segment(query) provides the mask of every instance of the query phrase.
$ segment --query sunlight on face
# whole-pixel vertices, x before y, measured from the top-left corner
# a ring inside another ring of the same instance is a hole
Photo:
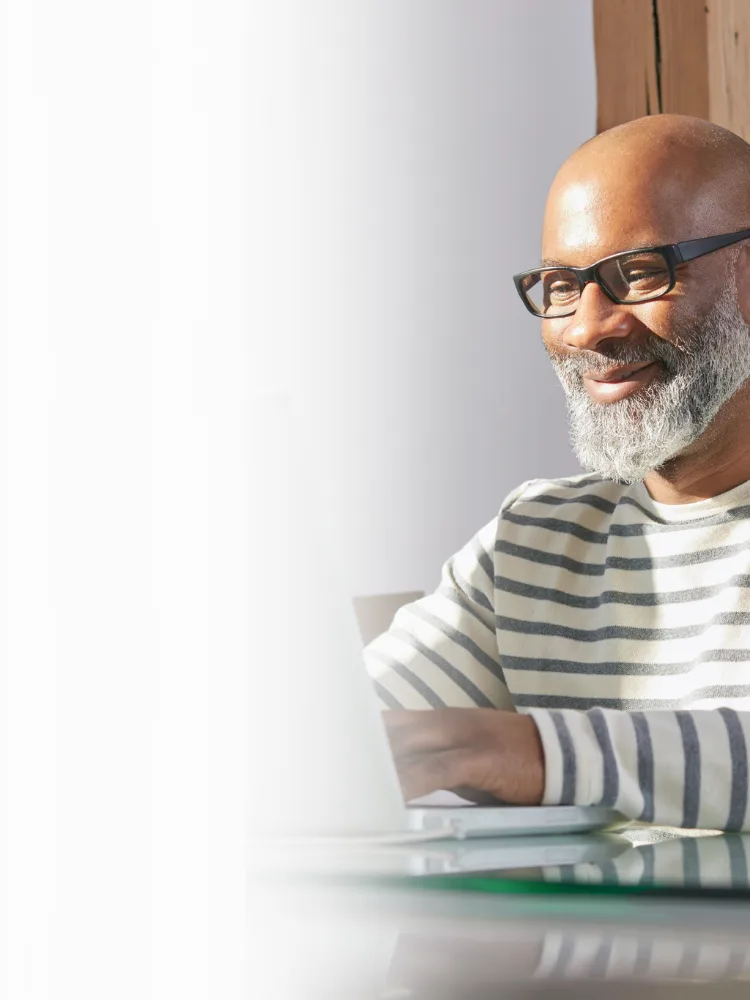
[[[563,258],[568,254],[574,255],[599,244],[598,222],[601,197],[597,196],[596,188],[589,182],[569,183],[549,204],[545,228],[548,232],[556,234],[554,241],[555,252],[553,256]]]
[[[750,332],[738,306],[736,289],[733,280],[701,320],[682,321],[674,339],[690,345],[690,350],[680,349],[656,337],[635,349],[624,343],[616,353],[607,356],[621,364],[660,361],[662,375],[643,390],[616,402],[605,404],[593,402],[583,384],[583,372],[592,364],[585,351],[578,355],[561,355],[548,351],[567,397],[571,443],[582,466],[607,478],[623,482],[639,481],[690,446],[706,429],[719,410],[750,376]]]

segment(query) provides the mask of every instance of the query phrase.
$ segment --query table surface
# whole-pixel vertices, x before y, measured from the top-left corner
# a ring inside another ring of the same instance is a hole
[[[248,887],[250,996],[272,1000],[373,999],[384,1000],[483,1000],[545,995],[600,996],[605,986],[608,1000],[634,996],[634,987],[646,997],[750,996],[750,836],[687,833],[668,829],[631,827],[618,837],[595,835],[567,838],[561,848],[585,858],[577,863],[517,866],[518,852],[549,849],[552,838],[508,838],[468,844],[468,861],[461,861],[461,845],[443,843],[394,850],[264,853],[264,864],[251,864]]]

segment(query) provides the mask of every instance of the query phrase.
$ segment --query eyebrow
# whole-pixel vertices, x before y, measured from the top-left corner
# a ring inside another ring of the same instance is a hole
[[[552,258],[542,258],[537,266],[541,268],[546,267],[574,268],[577,266],[560,260]],[[650,243],[615,252],[624,255],[650,250],[664,244]],[[677,264],[674,266],[681,266],[681,264]],[[615,255],[606,255],[610,257]]]

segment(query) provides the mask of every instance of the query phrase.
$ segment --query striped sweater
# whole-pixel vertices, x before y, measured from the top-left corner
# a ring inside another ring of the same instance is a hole
[[[748,746],[750,742],[750,481],[718,497],[682,505],[655,503],[642,483],[628,486],[585,474],[573,479],[526,482],[506,498],[498,515],[446,564],[436,592],[399,610],[390,629],[366,648],[366,665],[385,707],[491,706],[530,713],[538,727],[545,757],[545,804],[601,804],[616,808],[630,818],[664,825],[734,830],[750,829],[748,798]]]

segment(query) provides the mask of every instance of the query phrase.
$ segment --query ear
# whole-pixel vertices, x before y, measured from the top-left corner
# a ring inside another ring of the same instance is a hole
[[[742,247],[736,259],[735,266],[735,276],[739,308],[746,322],[750,327],[750,244],[745,243]]]

